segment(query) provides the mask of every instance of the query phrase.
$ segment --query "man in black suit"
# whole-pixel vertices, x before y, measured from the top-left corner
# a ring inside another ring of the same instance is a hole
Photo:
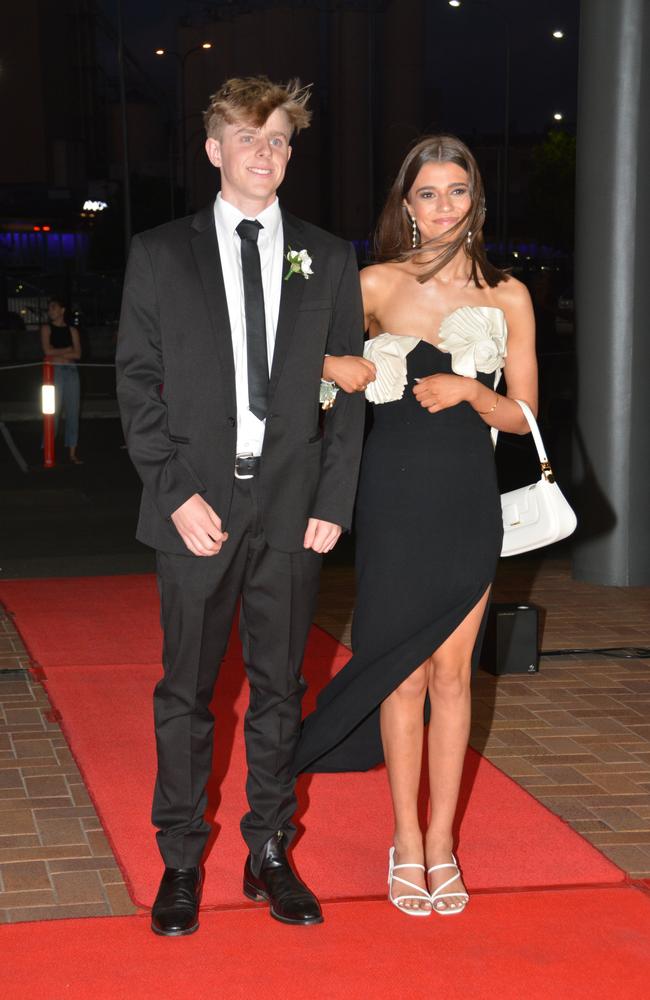
[[[293,871],[285,850],[295,831],[292,819],[296,803],[291,765],[300,725],[304,647],[315,607],[322,555],[331,549],[351,520],[362,437],[364,397],[340,391],[320,428],[319,391],[324,355],[361,355],[363,319],[356,259],[351,245],[280,210],[276,195],[291,154],[291,135],[309,124],[308,93],[295,82],[283,87],[263,78],[229,79],[213,97],[205,116],[207,157],[221,171],[221,189],[215,202],[191,217],[178,220],[134,237],[126,274],[117,354],[118,394],[129,452],[144,485],[137,538],[156,549],[164,635],[163,676],[154,693],[158,770],[152,813],[165,870],[152,913],[152,930],[171,937],[196,931],[203,874],[201,860],[210,829],[204,818],[211,765],[214,721],[208,705],[237,610],[251,697],[245,720],[248,812],[240,824],[249,852],[244,873],[244,893],[251,899],[269,901],[272,916],[291,924],[322,922],[319,902]]]

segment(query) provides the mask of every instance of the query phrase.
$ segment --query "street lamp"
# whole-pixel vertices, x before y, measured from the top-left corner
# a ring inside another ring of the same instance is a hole
[[[557,29],[552,32],[552,37],[559,40],[564,38],[564,33],[561,29]]]
[[[554,120],[558,121],[562,121],[564,116],[563,117],[563,113],[559,112],[555,112],[553,115]]]
[[[190,49],[181,57],[178,52],[160,47],[154,50],[156,55],[160,56],[169,55],[173,55],[182,62],[183,62],[194,52],[201,50],[208,50],[212,48],[212,42],[205,42],[198,46],[196,46]]]
[[[176,59],[180,74],[181,118],[181,180],[183,203],[183,211],[186,211],[187,196],[186,185],[186,149],[185,108],[185,63],[193,53],[210,50],[213,44],[209,41],[205,41],[199,45],[192,47],[181,56],[178,52],[160,47],[154,50],[157,56],[162,57],[169,55]]]

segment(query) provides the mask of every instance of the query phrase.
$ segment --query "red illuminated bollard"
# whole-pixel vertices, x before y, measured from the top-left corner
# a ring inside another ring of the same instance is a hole
[[[54,364],[48,359],[44,359],[43,368],[42,401],[43,423],[43,442],[44,468],[51,468],[55,466],[55,409],[56,405],[54,379]]]

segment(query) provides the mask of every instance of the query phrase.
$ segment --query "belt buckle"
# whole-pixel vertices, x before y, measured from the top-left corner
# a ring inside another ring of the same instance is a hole
[[[248,452],[250,453],[245,453],[236,455],[236,459],[234,473],[235,478],[239,480],[249,480],[254,478],[254,474],[243,475],[238,473],[237,466],[238,460],[243,459],[252,459],[255,457],[252,452]]]

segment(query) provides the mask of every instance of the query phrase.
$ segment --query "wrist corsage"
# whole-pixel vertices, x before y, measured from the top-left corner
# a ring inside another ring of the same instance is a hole
[[[329,410],[334,404],[337,394],[339,390],[339,386],[333,381],[321,379],[320,383],[319,400],[322,410]]]

